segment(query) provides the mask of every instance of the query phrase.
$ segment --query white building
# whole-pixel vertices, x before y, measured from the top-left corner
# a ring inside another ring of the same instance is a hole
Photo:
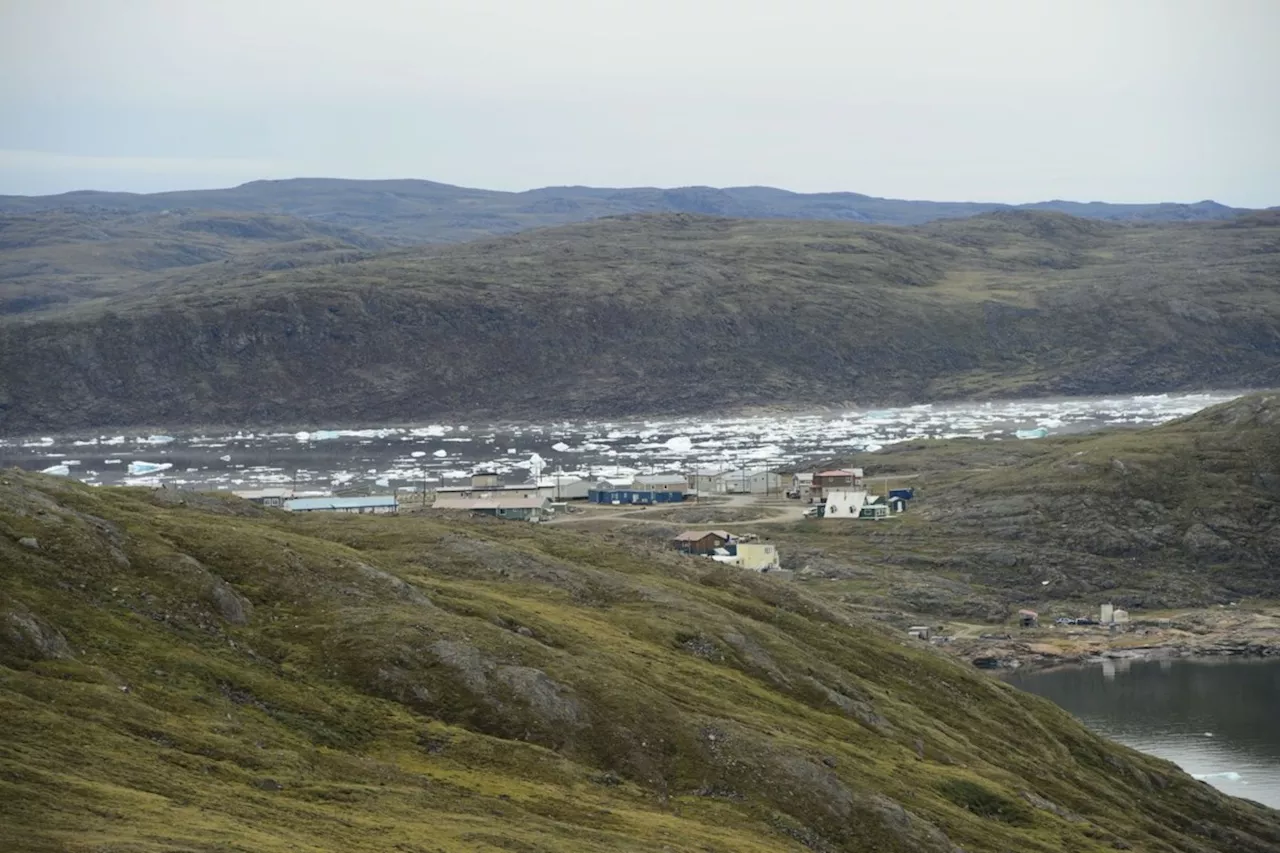
[[[727,469],[715,467],[696,469],[692,474],[689,481],[692,488],[701,496],[716,494],[723,494],[725,490],[725,484],[724,475],[727,473]]]
[[[566,475],[543,476],[537,480],[538,496],[559,502],[569,500],[583,500],[587,499],[591,484],[585,480],[577,477]]]
[[[826,501],[823,519],[830,519],[834,518],[854,520],[864,517],[864,510],[872,506],[868,492],[864,490],[835,489],[826,491]],[[884,505],[885,515],[889,508]]]
[[[725,472],[721,475],[726,493],[775,494],[781,495],[783,491],[783,483],[781,475],[764,469],[755,469],[743,468]]]

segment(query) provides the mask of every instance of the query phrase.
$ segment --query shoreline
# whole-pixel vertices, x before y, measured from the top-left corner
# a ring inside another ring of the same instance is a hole
[[[1158,620],[1142,620],[1115,632],[1099,626],[1086,629],[1053,627],[1024,630],[1012,629],[998,636],[959,637],[935,645],[978,668],[994,672],[1048,670],[1066,667],[1098,665],[1118,661],[1177,659],[1280,658],[1280,608],[1266,606],[1258,609],[1214,608],[1180,612]]]

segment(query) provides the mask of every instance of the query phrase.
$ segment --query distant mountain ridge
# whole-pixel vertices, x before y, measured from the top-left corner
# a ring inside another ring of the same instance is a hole
[[[546,187],[520,192],[474,189],[425,180],[357,180],[325,178],[253,181],[233,188],[141,194],[85,190],[46,196],[0,196],[0,213],[67,209],[148,212],[191,209],[291,215],[356,229],[403,244],[449,243],[630,213],[690,213],[759,219],[837,220],[869,224],[916,225],[939,219],[966,217],[1003,210],[1055,211],[1088,218],[1121,221],[1191,221],[1228,219],[1248,211],[1207,200],[1191,203],[1118,204],[1053,200],[1021,205],[975,202],[940,202],[880,198],[853,192],[798,193],[771,187],[594,188],[582,186]]]
[[[1002,211],[906,228],[835,222],[735,219],[671,213],[622,216],[461,244],[368,252],[347,247],[300,254],[294,264],[262,264],[273,252],[196,265],[95,301],[0,318],[0,433],[15,434],[112,426],[375,423],[439,417],[545,419],[709,412],[788,404],[814,408],[966,398],[1127,393],[1196,388],[1280,388],[1280,213],[1262,212],[1217,222],[1124,225],[1049,212]]]

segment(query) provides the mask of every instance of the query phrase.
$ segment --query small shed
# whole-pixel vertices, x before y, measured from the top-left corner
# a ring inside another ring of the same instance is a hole
[[[928,626],[910,626],[907,631],[908,635],[926,641],[930,640],[931,636],[931,628]]]
[[[1033,628],[1038,627],[1038,612],[1027,609],[1023,609],[1018,611],[1019,626],[1023,628]]]
[[[673,547],[683,553],[703,555],[712,554],[718,549],[724,548],[732,539],[730,532],[720,530],[711,531],[685,531],[673,538]]]

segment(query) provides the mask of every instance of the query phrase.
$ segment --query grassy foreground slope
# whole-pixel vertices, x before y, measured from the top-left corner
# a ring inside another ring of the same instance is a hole
[[[1280,813],[1222,795],[1170,765],[1096,738],[1056,708],[768,579],[666,554],[623,551],[604,540],[524,526],[412,518],[307,518],[185,493],[100,489],[7,471],[0,478],[0,848],[29,851],[519,850],[836,851],[1270,851],[1280,844]]]
[[[1196,387],[1280,386],[1280,213],[1218,223],[1128,227],[1048,213],[1001,213],[904,229],[822,222],[748,221],[679,215],[625,217],[450,247],[385,252],[357,262],[249,272],[208,270],[185,281],[29,319],[0,317],[0,430],[9,434],[96,426],[368,422],[448,416],[549,418],[709,411],[717,408],[785,404],[830,406],[1000,395],[1111,393]]]

